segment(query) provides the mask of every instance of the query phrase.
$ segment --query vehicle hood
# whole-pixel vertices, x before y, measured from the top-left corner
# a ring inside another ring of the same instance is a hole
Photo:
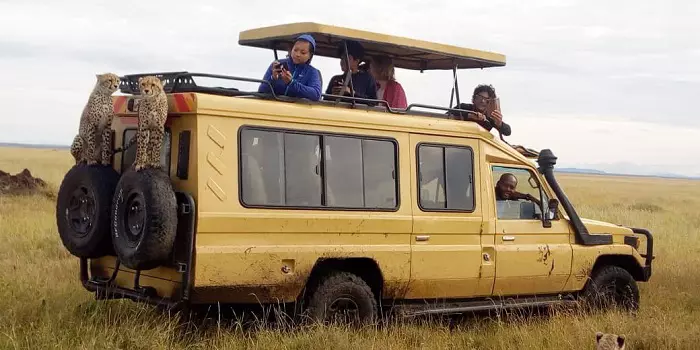
[[[581,220],[591,234],[602,234],[625,235],[629,235],[633,234],[632,229],[622,226],[606,222],[589,219],[582,218]]]

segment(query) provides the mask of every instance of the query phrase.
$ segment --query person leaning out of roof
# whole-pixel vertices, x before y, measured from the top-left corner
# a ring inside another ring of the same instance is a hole
[[[407,109],[407,101],[405,92],[400,83],[397,82],[395,78],[395,69],[391,58],[384,56],[376,56],[371,59],[370,70],[372,75],[377,82],[378,87],[377,92],[378,99],[387,101],[387,102],[391,108],[396,108]]]
[[[326,94],[349,96],[360,98],[377,100],[377,90],[376,81],[369,72],[360,69],[360,64],[364,56],[364,48],[359,42],[352,40],[348,40],[339,44],[337,53],[340,58],[341,69],[344,74],[333,76],[330,80],[326,90]],[[352,84],[349,81],[347,86],[343,90],[343,84],[349,70]],[[345,48],[347,44],[347,55]]]
[[[471,111],[475,113],[469,113],[461,112],[459,116],[452,112],[450,114],[466,121],[472,121],[477,123],[489,131],[494,127],[503,135],[508,137],[511,133],[511,128],[507,123],[503,122],[503,117],[499,110],[494,110],[489,113],[488,109],[489,105],[497,97],[494,88],[489,85],[480,85],[475,88],[472,98],[472,104],[461,103],[453,108]]]
[[[316,45],[314,38],[311,35],[305,34],[296,38],[296,39],[288,57],[272,63],[268,68],[264,76],[263,80],[270,82],[274,90],[275,94],[292,97],[303,98],[314,101],[318,101],[321,97],[322,85],[321,76],[317,69],[310,65],[310,63],[313,57]],[[270,85],[266,83],[261,83],[257,92],[266,93],[270,93]]]

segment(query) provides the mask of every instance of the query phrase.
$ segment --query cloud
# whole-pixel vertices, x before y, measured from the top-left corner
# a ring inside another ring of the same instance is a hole
[[[635,151],[661,135],[671,141],[669,153],[682,154],[687,149],[700,149],[699,137],[687,138],[687,144],[673,143],[674,134],[686,130],[693,133],[700,129],[700,119],[691,104],[700,89],[700,24],[700,3],[689,0],[660,3],[623,0],[614,2],[573,0],[461,2],[442,0],[377,1],[363,0],[328,2],[308,0],[297,6],[284,1],[249,2],[245,5],[221,0],[199,3],[156,0],[113,3],[79,0],[65,2],[41,1],[0,1],[0,74],[3,78],[3,114],[0,118],[0,141],[69,143],[76,130],[79,116],[97,72],[112,71],[122,74],[155,71],[182,70],[260,77],[272,58],[270,51],[238,46],[238,33],[246,29],[289,22],[314,21],[498,52],[506,54],[507,67],[460,72],[461,99],[467,101],[475,84],[490,83],[497,88],[507,120],[514,126],[514,137],[543,146],[542,141],[567,154],[567,160],[594,156],[567,138],[550,137],[553,131],[563,135],[573,132],[587,139],[595,139],[619,151],[605,153],[612,161],[632,161],[642,164],[656,164],[644,154]],[[399,70],[397,74],[411,102],[447,105],[452,82],[450,72],[412,72]],[[313,61],[327,79],[339,70],[337,60],[318,58]],[[553,129],[553,120],[572,124],[562,130]],[[682,172],[688,165],[672,165]],[[542,118],[550,122],[542,127]]]

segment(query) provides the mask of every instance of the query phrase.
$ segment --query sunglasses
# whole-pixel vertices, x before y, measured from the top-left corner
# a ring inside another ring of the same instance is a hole
[[[476,100],[480,100],[486,102],[492,101],[491,100],[491,99],[487,97],[483,97],[483,96],[476,94],[478,95],[473,95],[473,96]]]

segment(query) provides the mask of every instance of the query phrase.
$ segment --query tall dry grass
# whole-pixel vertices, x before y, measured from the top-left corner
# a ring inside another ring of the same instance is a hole
[[[642,178],[560,175],[565,190],[584,217],[648,228],[656,235],[654,273],[650,282],[641,284],[641,312],[635,317],[614,313],[587,315],[572,313],[556,313],[548,317],[470,318],[450,324],[425,320],[392,323],[384,327],[369,327],[356,331],[334,327],[316,327],[296,329],[277,329],[266,327],[251,330],[243,328],[234,317],[186,329],[180,327],[177,317],[158,312],[151,307],[127,301],[95,301],[79,284],[77,259],[69,255],[60,243],[55,225],[54,202],[44,196],[26,197],[0,197],[0,349],[198,349],[202,348],[361,349],[453,348],[468,349],[571,349],[593,348],[595,331],[625,333],[629,349],[698,349],[700,341],[700,181],[691,181]],[[71,166],[68,151],[13,149],[0,149],[0,170],[16,173],[26,167],[57,189],[65,171]]]

